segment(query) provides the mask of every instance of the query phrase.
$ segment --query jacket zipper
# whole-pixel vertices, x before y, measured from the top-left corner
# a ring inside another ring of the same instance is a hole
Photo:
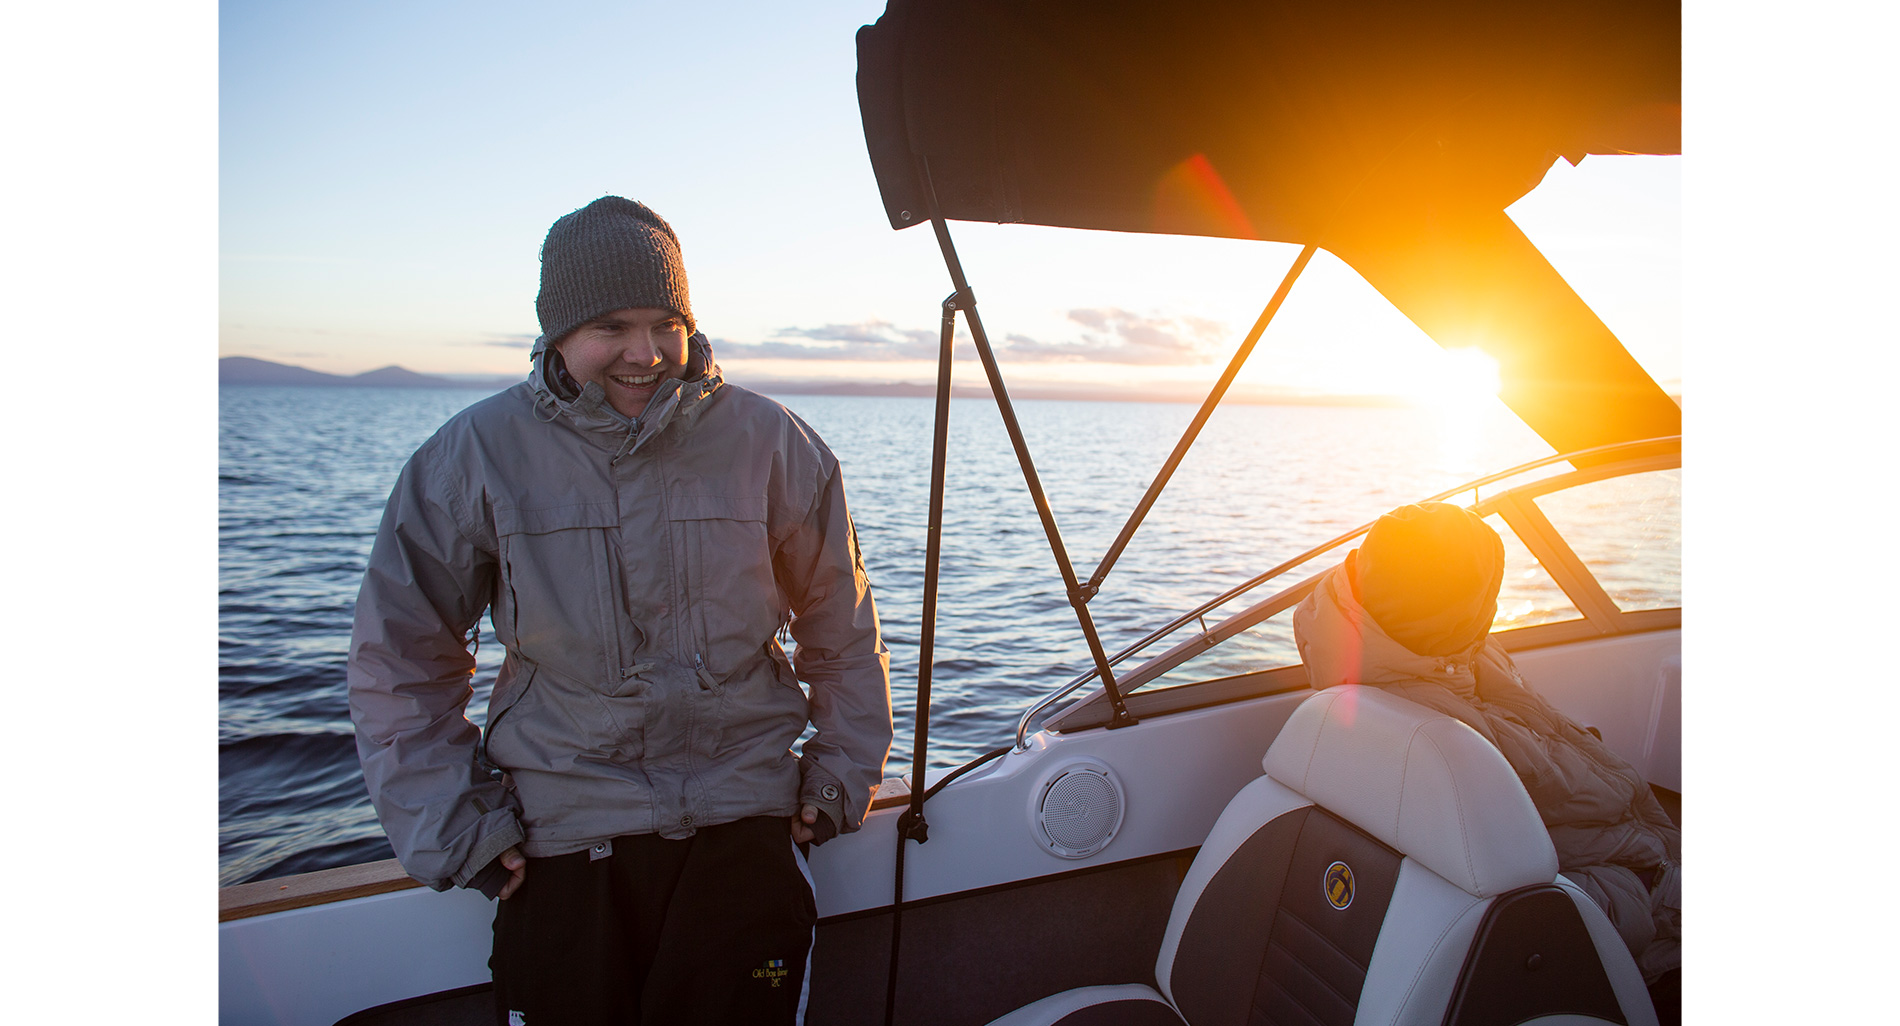
[[[640,418],[635,418],[632,422],[625,440],[617,453],[610,459],[610,466],[616,466],[621,460],[632,452],[635,447],[642,428],[642,424]]]

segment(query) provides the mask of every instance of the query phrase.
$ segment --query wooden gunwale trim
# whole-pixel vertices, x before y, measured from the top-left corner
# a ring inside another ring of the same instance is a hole
[[[888,779],[875,789],[868,810],[875,811],[882,809],[906,806],[910,803],[910,788],[903,783],[902,778]]]
[[[369,863],[340,867],[221,888],[219,892],[219,921],[223,922],[259,916],[282,911],[419,887],[424,884],[406,875],[396,858]]]

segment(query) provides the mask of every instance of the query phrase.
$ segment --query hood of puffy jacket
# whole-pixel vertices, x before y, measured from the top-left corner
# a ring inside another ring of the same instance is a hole
[[[631,420],[613,409],[600,385],[591,381],[577,388],[566,372],[558,352],[548,342],[545,335],[537,337],[532,350],[529,383],[537,409],[548,411],[549,416],[565,416],[582,428],[626,436],[621,455],[643,440],[658,434],[678,416],[690,420],[699,405],[723,384],[722,372],[713,355],[709,340],[701,333],[695,332],[688,341],[688,364],[682,377],[664,381],[639,418]]]
[[[1503,544],[1495,531],[1476,514],[1455,504],[1431,502],[1402,506],[1378,518],[1357,552],[1352,575],[1353,595],[1391,638],[1414,652],[1430,656],[1463,654],[1482,642],[1494,619],[1504,566]]]
[[[1296,641],[1313,690],[1344,684],[1368,684],[1463,721],[1496,745],[1513,767],[1549,829],[1564,873],[1592,866],[1644,867],[1679,858],[1679,834],[1638,772],[1630,764],[1528,687],[1500,643],[1486,635],[1467,651],[1447,656],[1421,655],[1395,641],[1361,603],[1352,586],[1360,553],[1354,550],[1341,565],[1324,574],[1293,616]],[[1646,923],[1649,910],[1640,899],[1611,915],[1620,923]]]
[[[1463,652],[1441,656],[1420,654],[1395,641],[1358,600],[1353,584],[1360,552],[1353,550],[1342,564],[1323,575],[1314,591],[1295,610],[1294,623],[1296,642],[1313,690],[1344,684],[1378,685],[1423,681],[1438,684],[1467,700],[1477,695],[1473,662],[1484,638]]]

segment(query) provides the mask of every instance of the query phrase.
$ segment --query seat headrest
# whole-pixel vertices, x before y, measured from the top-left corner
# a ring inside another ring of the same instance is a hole
[[[1465,723],[1368,686],[1338,686],[1315,694],[1295,711],[1262,759],[1267,774],[1475,896],[1487,897],[1527,885],[1552,882],[1558,871],[1557,859],[1541,818],[1512,768],[1498,750]]]

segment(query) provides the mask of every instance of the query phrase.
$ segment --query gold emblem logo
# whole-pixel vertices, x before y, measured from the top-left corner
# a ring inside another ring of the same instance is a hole
[[[1335,860],[1327,869],[1324,875],[1323,888],[1328,903],[1337,910],[1345,910],[1351,904],[1354,894],[1354,881],[1351,869],[1343,862]]]

